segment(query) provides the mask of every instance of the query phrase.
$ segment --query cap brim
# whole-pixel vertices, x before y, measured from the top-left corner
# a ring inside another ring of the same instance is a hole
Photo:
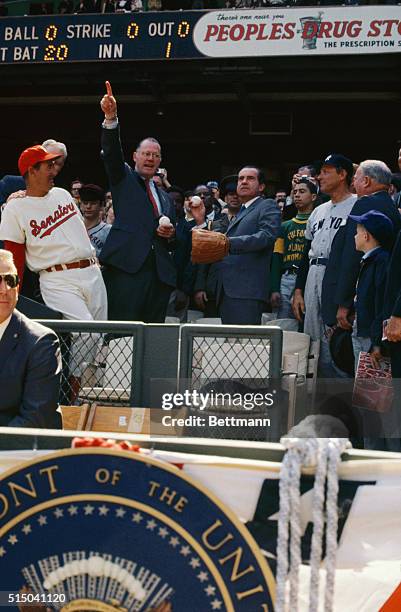
[[[361,217],[359,216],[353,215],[349,215],[348,218],[353,220],[354,221],[358,223],[360,223],[361,219]]]
[[[40,161],[47,161],[61,157],[62,157],[62,154],[60,153],[58,154],[54,153],[50,153],[50,152]]]

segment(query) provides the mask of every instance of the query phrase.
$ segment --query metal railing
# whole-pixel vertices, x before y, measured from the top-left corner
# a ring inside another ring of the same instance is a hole
[[[63,364],[61,380],[60,403],[64,405],[81,404],[89,401],[105,405],[141,406],[142,396],[142,375],[144,324],[140,323],[106,322],[87,322],[48,320],[41,320],[40,323],[54,330],[59,337]]]
[[[194,424],[186,428],[187,435],[195,436],[253,440],[277,440],[286,422],[283,418],[283,401],[288,403],[281,386],[282,329],[259,326],[207,326],[195,324],[181,326],[179,389],[181,393],[193,398],[192,403],[188,408],[190,415],[200,417],[201,421],[192,420]]]

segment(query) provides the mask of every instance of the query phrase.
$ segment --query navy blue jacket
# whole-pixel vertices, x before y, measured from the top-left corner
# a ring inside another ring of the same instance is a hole
[[[154,250],[158,276],[160,280],[168,285],[175,287],[176,283],[176,271],[173,259],[168,250],[169,243],[166,239],[158,237],[155,233],[159,223],[154,216],[153,209],[147,195],[144,180],[124,160],[124,155],[121,147],[119,125],[114,129],[102,128],[102,147],[103,157],[111,188],[115,220],[104,245],[99,257],[101,263],[112,266],[132,274],[139,270],[152,249]],[[169,196],[161,190],[157,189],[163,215],[167,215],[175,226],[175,211],[174,206]]]
[[[387,272],[390,255],[388,251],[380,247],[366,258],[361,261],[359,274],[357,283],[356,302],[357,330],[357,335],[365,338],[370,337],[373,345],[380,346],[382,334],[383,311],[384,303],[384,296],[387,277]]]
[[[24,178],[21,176],[9,175],[5,175],[0,181],[0,204],[4,203],[11,194],[19,190],[25,190],[26,186]]]
[[[362,254],[356,250],[354,237],[356,233],[356,222],[348,218],[345,225],[340,227],[333,241],[328,264],[326,269],[322,287],[322,315],[324,322],[328,325],[336,324],[336,315],[338,306],[344,306],[348,308],[352,308],[356,290],[356,286]],[[394,241],[401,227],[401,217],[392,199],[386,191],[380,191],[373,194],[359,198],[355,203],[350,214],[359,216],[371,210],[376,210],[388,216],[394,225]]]
[[[391,316],[401,317],[401,231],[398,236],[392,252],[391,258],[388,269],[387,283],[386,288],[384,302],[384,319],[388,319]]]
[[[61,359],[58,339],[56,334],[51,330],[29,319],[17,310],[15,310],[0,342],[0,426],[51,428],[61,428],[61,419],[57,412],[61,367]]]
[[[275,200],[258,197],[243,213],[239,213],[236,218],[229,226],[226,233],[230,240],[230,246],[229,255],[214,265],[217,275],[217,290],[216,301],[219,301],[222,289],[228,297],[266,301],[269,296],[269,272],[272,253],[275,241],[278,236],[281,224],[281,214]]]

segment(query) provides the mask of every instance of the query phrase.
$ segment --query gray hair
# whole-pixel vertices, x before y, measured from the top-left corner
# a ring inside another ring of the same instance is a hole
[[[4,249],[0,249],[0,263],[5,264],[9,264],[15,271],[16,273],[16,267],[14,263],[13,256],[12,252],[9,251]]]
[[[387,186],[390,186],[392,177],[391,171],[387,165],[382,161],[377,160],[366,160],[361,162],[359,166],[363,173],[363,175],[368,177],[372,179],[379,184]]]
[[[61,142],[57,142],[56,140],[52,139],[47,139],[42,143],[42,147],[46,149],[46,151],[53,153],[57,153],[61,152],[63,156],[65,160],[67,156],[67,149],[65,144]]]

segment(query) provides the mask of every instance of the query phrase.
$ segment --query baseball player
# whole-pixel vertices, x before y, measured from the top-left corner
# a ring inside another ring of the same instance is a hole
[[[12,252],[20,277],[23,276],[25,257],[28,268],[33,271],[39,273],[41,294],[46,305],[55,310],[61,312],[66,319],[86,321],[107,319],[107,301],[106,290],[98,264],[81,215],[72,197],[68,191],[54,186],[54,178],[57,172],[54,162],[61,154],[48,152],[39,144],[23,151],[18,162],[19,170],[27,185],[26,196],[10,200],[3,213],[0,226],[0,239],[4,240],[5,248]]]
[[[323,322],[321,310],[322,285],[333,240],[340,227],[345,225],[349,214],[357,198],[350,190],[353,173],[353,162],[340,154],[333,154],[326,157],[324,161],[318,178],[320,183],[321,190],[331,196],[331,200],[320,205],[313,211],[308,220],[305,235],[307,242],[306,252],[297,276],[293,301],[293,310],[297,319],[301,321],[304,313],[304,331],[314,340],[321,340],[320,373],[323,377],[341,376],[340,370],[336,369],[332,362],[328,345],[328,333]]]

